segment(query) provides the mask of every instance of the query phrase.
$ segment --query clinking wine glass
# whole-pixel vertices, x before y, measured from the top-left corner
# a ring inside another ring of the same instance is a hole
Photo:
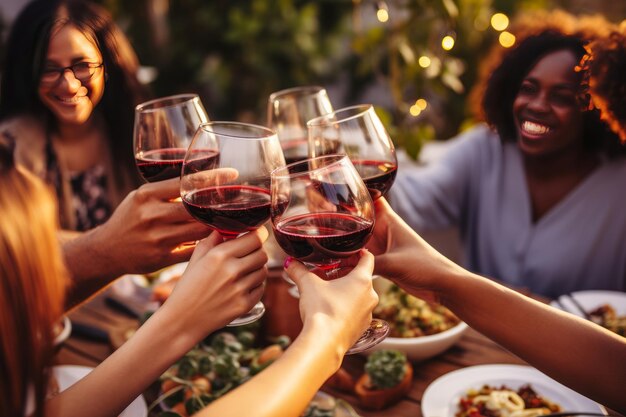
[[[208,122],[200,125],[191,143],[184,159],[181,178],[181,196],[183,203],[189,212],[195,219],[217,231],[226,239],[235,239],[238,235],[257,229],[270,219],[270,173],[275,169],[286,165],[279,141],[274,131],[265,127],[245,123],[231,122]],[[245,315],[234,320],[228,326],[237,326],[247,324],[256,320],[262,316],[265,310],[264,305],[260,302]]]
[[[199,125],[209,121],[207,114],[197,94],[181,94],[156,99],[138,105],[135,109],[134,134],[134,150],[137,169],[146,182],[154,182],[179,177],[187,149]]]
[[[343,155],[327,155],[294,163],[272,171],[271,194],[271,217],[275,238],[285,252],[313,269],[323,272],[327,279],[337,279],[342,260],[353,256],[361,250],[372,235],[375,219],[373,203],[367,188],[347,156]],[[368,329],[347,353],[351,354],[365,350],[375,345],[385,338],[389,330],[388,324],[382,320],[374,319]]]
[[[357,170],[367,186],[374,200],[385,195],[391,187],[395,179],[397,171],[397,159],[393,143],[371,104],[347,107],[308,121],[307,125],[308,129],[309,144],[311,156],[339,153],[348,155]]]
[[[276,131],[282,146],[286,161],[288,164],[309,158],[308,142],[307,121],[314,118],[324,115],[333,111],[327,91],[322,86],[301,86],[278,91],[271,94],[268,100],[267,115],[267,125]]]

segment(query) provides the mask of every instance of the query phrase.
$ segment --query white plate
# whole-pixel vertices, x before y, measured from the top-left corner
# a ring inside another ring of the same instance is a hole
[[[63,391],[68,388],[91,372],[94,369],[90,367],[71,365],[62,365],[53,367],[53,373],[57,381],[59,387],[59,391]],[[147,406],[143,396],[140,395],[118,416],[123,417],[147,417],[148,413]]]
[[[428,386],[424,393],[422,400],[422,413],[424,417],[453,417],[457,411],[459,399],[467,394],[469,389],[478,389],[485,384],[492,386],[504,385],[516,390],[523,385],[528,384],[540,395],[561,406],[563,410],[586,412],[604,412],[603,407],[559,383],[532,367],[519,365],[480,365],[460,369],[441,376]]]
[[[621,316],[626,315],[626,293],[617,291],[597,290],[588,290],[586,291],[580,291],[571,293],[571,294],[587,312],[591,311],[604,304],[609,304],[615,309],[617,314]],[[567,296],[562,296],[558,298],[558,303],[554,301],[550,304],[554,307],[559,308],[563,307],[566,311],[582,317],[583,315]]]

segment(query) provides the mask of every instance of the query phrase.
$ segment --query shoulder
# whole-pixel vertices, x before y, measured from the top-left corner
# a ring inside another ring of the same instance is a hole
[[[16,146],[15,151],[15,158],[17,162],[39,175],[45,171],[45,159],[44,155],[46,142],[46,132],[43,123],[35,117],[28,115],[22,116],[15,116],[0,123],[0,135],[4,136],[15,141]]]

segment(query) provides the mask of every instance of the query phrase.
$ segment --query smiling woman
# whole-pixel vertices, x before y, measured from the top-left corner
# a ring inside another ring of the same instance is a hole
[[[54,187],[58,198],[61,223],[64,229],[86,230],[103,223],[127,193],[139,184],[132,157],[132,137],[134,106],[147,97],[137,78],[138,61],[128,41],[104,9],[88,2],[71,0],[37,0],[28,4],[13,24],[9,37],[0,93],[0,134],[14,139],[17,144],[16,157],[20,163]]]
[[[585,19],[571,16],[560,26],[564,14],[560,12],[561,19],[529,19],[535,26],[518,28],[516,46],[507,50],[498,49],[493,52],[498,59],[482,86],[482,113],[490,127],[478,126],[454,140],[447,154],[437,163],[417,171],[400,170],[390,196],[393,207],[413,228],[423,231],[458,226],[463,240],[466,264],[471,270],[550,297],[577,290],[598,289],[626,290],[626,253],[621,249],[626,231],[626,218],[623,214],[626,196],[623,192],[623,179],[626,175],[626,159],[617,137],[602,122],[597,111],[590,110],[584,82],[578,67],[585,53],[584,44],[615,27],[602,19],[594,20],[595,27],[590,28]]]

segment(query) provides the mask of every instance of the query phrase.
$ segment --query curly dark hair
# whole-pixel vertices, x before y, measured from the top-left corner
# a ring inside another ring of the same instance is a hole
[[[107,11],[97,4],[79,0],[35,0],[28,4],[16,18],[9,34],[0,88],[0,121],[19,115],[31,115],[45,121],[47,129],[55,129],[55,119],[51,112],[42,103],[38,94],[38,87],[43,68],[52,31],[60,25],[72,24],[94,41],[102,55],[106,76],[106,84],[102,100],[95,110],[103,115],[108,132],[109,146],[113,160],[118,161],[120,167],[130,167],[129,172],[131,178],[136,179],[132,148],[132,137],[134,118],[134,107],[147,98],[148,94],[137,78],[139,63],[133,48]],[[124,180],[121,172],[115,171],[115,180],[121,185]]]
[[[613,31],[608,37],[597,39],[588,46],[589,58],[585,61],[584,68],[587,72],[590,96],[594,106],[601,112],[601,118],[619,135],[622,142],[626,144],[626,23],[623,23],[621,31]]]

